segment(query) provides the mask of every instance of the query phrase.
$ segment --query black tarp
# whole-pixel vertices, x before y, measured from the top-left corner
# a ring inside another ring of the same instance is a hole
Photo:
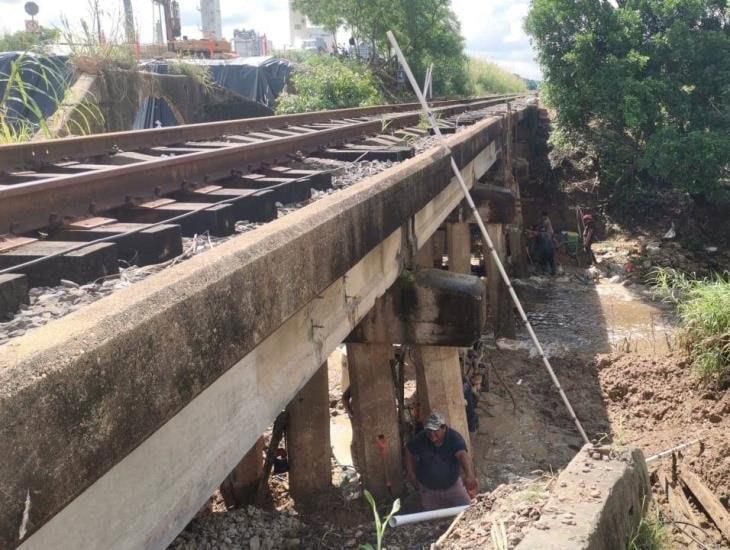
[[[261,57],[237,58],[227,60],[187,59],[183,62],[202,65],[208,68],[215,83],[239,95],[270,107],[286,85],[287,79],[291,71],[291,63],[287,60],[266,56]],[[169,67],[175,60],[166,61],[155,60],[141,63],[140,68],[162,74],[170,74]]]
[[[237,58],[229,60],[185,59],[185,63],[197,64],[207,67],[215,84],[245,98],[272,108],[276,98],[284,88],[292,67],[289,61],[268,56],[263,57]],[[171,109],[163,99],[151,97],[144,100],[137,114],[133,129],[152,128],[158,126],[175,126],[177,122]],[[178,62],[174,60],[154,60],[141,62],[138,67],[143,70],[160,74],[180,74],[179,71],[170,70],[171,65]]]
[[[67,89],[74,81],[74,72],[66,56],[50,55],[41,55],[29,52],[0,52],[0,98],[4,99],[1,106],[5,111],[5,121],[16,127],[26,120],[38,128],[39,122],[39,112],[44,120],[52,115],[63,100]],[[7,90],[14,68],[21,76],[20,80],[12,83],[9,91]]]

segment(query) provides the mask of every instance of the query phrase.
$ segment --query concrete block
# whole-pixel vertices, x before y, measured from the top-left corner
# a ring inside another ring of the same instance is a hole
[[[28,289],[28,284],[26,276],[21,274],[6,274],[0,276],[0,320],[7,318],[19,308],[21,304],[29,304]]]
[[[181,227],[175,224],[164,224],[143,230],[137,233],[117,239],[113,242],[118,246],[118,253],[120,258],[140,266],[160,263],[181,254],[182,250]],[[122,234],[144,227],[145,224],[127,223],[113,223],[90,229],[73,229],[65,230],[54,237],[62,240],[77,241],[90,241]]]
[[[562,550],[566,548],[590,550],[611,550],[627,548],[628,542],[635,532],[651,496],[648,472],[642,452],[638,449],[627,449],[611,453],[611,460],[595,459],[590,445],[585,445],[560,475],[553,493],[543,510],[542,516],[518,546],[517,550]]]
[[[480,337],[486,316],[486,287],[479,277],[453,273],[437,269],[420,269],[414,272],[405,271],[383,297],[377,300],[375,306],[367,316],[348,337],[348,342],[402,344],[465,347],[471,346]]]
[[[52,286],[58,284],[61,279],[67,279],[80,284],[84,284],[102,277],[118,272],[118,265],[117,246],[112,243],[99,243],[79,249],[26,268],[20,268],[19,272],[27,275],[29,284],[33,286]],[[12,267],[33,260],[70,249],[79,244],[75,242],[57,241],[37,241],[12,250],[8,252],[0,254],[0,268]]]

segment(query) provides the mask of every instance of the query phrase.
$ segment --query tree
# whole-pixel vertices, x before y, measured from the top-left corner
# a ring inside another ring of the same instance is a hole
[[[428,67],[432,62],[435,66],[434,91],[438,94],[464,94],[467,89],[466,58],[458,20],[451,8],[450,0],[294,0],[294,6],[307,16],[313,23],[331,30],[340,26],[348,27],[356,39],[369,45],[374,59],[378,53],[390,58],[392,53],[386,34],[389,29],[394,32],[417,78],[422,81]]]
[[[21,31],[17,31],[11,34],[6,34],[0,37],[0,51],[4,52],[9,51],[17,51],[24,52],[49,43],[55,42],[58,38],[60,34],[58,30],[40,27],[38,32]]]
[[[730,164],[730,26],[726,0],[534,0],[525,25],[536,47],[545,78],[543,88],[547,102],[556,108],[558,126],[575,140],[581,140],[596,152],[605,188],[623,197],[640,185],[663,185],[683,189],[697,196],[721,192]]]

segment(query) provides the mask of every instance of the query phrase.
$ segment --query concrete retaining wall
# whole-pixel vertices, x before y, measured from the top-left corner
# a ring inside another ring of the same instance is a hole
[[[651,495],[648,473],[642,452],[637,449],[628,449],[608,454],[595,452],[587,444],[558,477],[557,486],[543,510],[542,516],[518,546],[517,550],[563,550],[568,548],[576,550],[614,550],[625,549],[638,526]]]

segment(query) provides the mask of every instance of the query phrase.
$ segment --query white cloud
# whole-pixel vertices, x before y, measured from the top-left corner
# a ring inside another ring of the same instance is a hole
[[[523,20],[529,8],[526,0],[452,0],[452,6],[461,22],[468,53],[494,61],[514,72],[530,78],[539,78],[540,72],[534,60],[534,53],[523,30]],[[234,28],[253,28],[266,35],[279,48],[289,42],[288,19],[288,0],[258,0],[245,2],[240,0],[221,0],[224,36],[231,37]],[[37,18],[42,25],[59,27],[62,14],[74,25],[78,25],[82,17],[88,18],[88,0],[67,0],[60,2],[45,0],[36,0],[41,10]],[[10,32],[24,28],[25,14],[23,10],[24,0],[0,0],[2,15],[0,29]],[[151,42],[153,31],[153,11],[151,0],[133,0],[136,24],[143,42]],[[197,8],[199,0],[180,0],[183,33],[191,37],[200,37],[200,16]],[[123,32],[122,0],[101,0],[100,4],[107,13],[105,27],[108,35],[113,30],[121,36]]]

